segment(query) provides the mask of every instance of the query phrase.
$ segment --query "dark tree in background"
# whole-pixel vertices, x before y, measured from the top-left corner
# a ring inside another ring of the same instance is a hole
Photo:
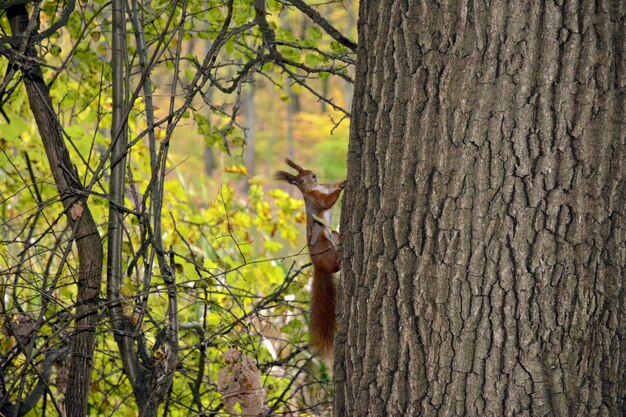
[[[443,2],[361,1],[358,58],[348,168],[348,183],[342,218],[343,260],[335,370],[336,387],[335,414],[342,416],[446,416],[481,415],[622,416],[626,410],[626,306],[624,228],[626,193],[625,167],[626,2]]]

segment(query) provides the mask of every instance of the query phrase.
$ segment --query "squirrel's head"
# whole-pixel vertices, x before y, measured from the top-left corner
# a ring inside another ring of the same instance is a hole
[[[284,171],[277,171],[274,176],[275,179],[288,182],[296,186],[304,193],[309,191],[317,185],[317,179],[315,174],[311,171],[303,168],[294,162],[287,158],[286,163],[291,167],[298,171],[298,175],[294,175]]]

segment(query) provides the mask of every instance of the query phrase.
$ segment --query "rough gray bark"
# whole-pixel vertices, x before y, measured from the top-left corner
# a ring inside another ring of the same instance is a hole
[[[40,66],[35,64],[28,71],[24,70],[24,83],[33,115],[41,137],[60,198],[64,206],[68,221],[72,227],[74,240],[78,251],[79,267],[77,282],[78,289],[75,307],[75,327],[71,338],[72,350],[70,361],[69,378],[65,399],[66,415],[72,417],[82,417],[86,415],[95,341],[95,331],[98,321],[98,311],[103,259],[102,245],[96,224],[87,204],[87,195],[72,162],[62,135],[62,130],[53,108],[48,87],[43,79]],[[6,9],[13,34],[18,37],[23,34],[27,28],[29,19],[25,5],[17,5]],[[25,48],[25,56],[37,57],[36,49],[32,45]]]
[[[626,411],[626,305],[624,230],[626,191],[626,113],[625,1],[599,2],[503,2],[361,1],[360,8],[358,61],[348,162],[348,180],[342,218],[343,260],[335,360],[335,416],[622,416]]]

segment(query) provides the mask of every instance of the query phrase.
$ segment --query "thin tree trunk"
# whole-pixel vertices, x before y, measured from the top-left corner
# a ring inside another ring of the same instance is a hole
[[[322,86],[322,90],[321,95],[324,97],[329,97],[330,84],[328,78],[325,78],[321,80]],[[320,112],[322,113],[326,113],[327,111],[327,103],[321,99],[320,104]]]
[[[255,176],[255,147],[256,125],[256,110],[254,104],[254,98],[255,88],[253,84],[250,84],[244,93],[245,113],[246,140],[244,154],[244,163],[248,170],[250,176]],[[250,185],[246,182],[246,191]]]
[[[107,272],[107,299],[110,304],[108,309],[111,319],[111,323],[119,350],[124,370],[135,390],[137,389],[139,374],[132,334],[132,329],[122,311],[121,292],[123,273],[122,263],[123,215],[118,208],[124,205],[124,190],[126,159],[125,155],[128,139],[125,116],[126,112],[125,95],[124,57],[126,56],[125,7],[123,0],[112,0],[112,97],[113,101],[111,135],[112,151],[110,156],[111,164],[111,175],[109,191],[110,204],[109,209]]]
[[[287,143],[287,154],[288,158],[293,159],[295,158],[294,142],[295,118],[299,107],[298,102],[298,95],[294,93],[292,89],[288,85],[288,94],[290,98],[287,104],[287,133],[286,137]]]
[[[161,212],[168,142],[161,143],[162,148],[157,156],[154,137],[150,135],[151,168],[154,181],[151,196],[151,217],[153,221],[152,243],[154,252],[150,254],[144,282],[145,290],[143,304],[145,308],[152,275],[153,256],[156,256],[162,278],[168,287],[168,330],[158,337],[154,349],[160,346],[166,357],[161,360],[151,360],[148,356],[145,339],[140,325],[134,325],[122,314],[120,289],[123,281],[122,257],[123,217],[118,207],[124,205],[125,157],[128,135],[125,117],[127,110],[125,102],[128,80],[124,70],[126,52],[125,1],[113,0],[112,5],[113,40],[112,51],[113,116],[111,132],[113,150],[111,154],[111,170],[109,234],[108,279],[107,285],[110,315],[125,372],[132,386],[140,417],[153,417],[157,415],[159,406],[165,399],[172,382],[175,366],[178,361],[178,309],[174,270],[169,266],[162,243]],[[134,10],[133,21],[142,71],[149,71],[146,46],[141,27],[138,4],[133,3]],[[153,124],[152,101],[147,99],[149,125]],[[149,84],[150,77],[147,73],[143,87],[147,97],[151,95]],[[172,97],[176,97],[176,81],[172,83]],[[175,63],[175,81],[178,73],[178,63]],[[170,104],[170,113],[173,113],[173,100]],[[181,57],[180,44],[176,56]],[[145,360],[139,361],[141,351]]]
[[[209,146],[204,143],[203,161],[204,163],[204,171],[207,177],[213,177],[214,173],[213,171],[217,168],[218,162],[215,155],[213,151],[213,147]],[[207,102],[211,102],[213,95],[213,88],[207,88],[205,95]],[[206,47],[210,49],[210,46]],[[208,114],[207,117],[211,117]]]
[[[204,145],[203,160],[204,173],[208,177],[213,177],[213,171],[215,168],[216,163],[215,162],[215,157],[213,153],[212,147]]]
[[[347,26],[346,34],[350,36],[352,28],[356,25],[356,17],[354,11],[353,0],[344,0],[344,5],[346,13],[346,28]],[[345,102],[344,108],[348,109],[352,107],[352,99],[354,92],[354,84],[346,82],[342,82],[344,92],[344,96]],[[348,75],[354,79],[354,67],[350,66],[348,69]]]
[[[361,1],[359,23],[359,45],[348,164],[348,178],[342,216],[343,257],[335,363],[335,416],[623,416],[626,409],[626,305],[624,231],[626,192],[626,139],[625,134],[626,74],[625,1],[593,2],[451,2]]]
[[[216,158],[214,154],[212,146],[208,146],[204,143],[203,160],[203,165],[205,174],[208,178],[213,177],[213,172],[216,167],[217,163]],[[202,55],[206,55],[210,51],[211,47],[211,42],[207,40],[202,44],[203,48],[203,52]],[[213,94],[213,88],[210,87],[206,89],[205,97],[207,102],[211,101]],[[209,6],[209,0],[203,0],[203,8],[206,10]],[[205,24],[204,30],[208,31],[210,27],[210,23],[207,21]]]
[[[286,117],[287,129],[286,135],[287,147],[287,157],[291,159],[295,159],[294,140],[295,142],[294,134],[297,114],[301,109],[300,99],[299,95],[295,92],[290,83],[291,80],[287,79],[285,87],[289,98],[287,102],[287,113]],[[293,31],[292,25],[287,13],[281,14],[281,24],[286,30]],[[305,39],[308,26],[308,21],[304,19],[300,28],[300,38]]]
[[[76,303],[75,329],[71,337],[72,351],[70,360],[69,379],[65,399],[66,416],[75,417],[86,416],[95,341],[95,332],[98,321],[98,306],[102,273],[103,251],[96,224],[87,204],[87,194],[80,182],[78,173],[72,163],[62,135],[62,129],[54,111],[48,88],[43,79],[40,67],[34,64],[31,70],[24,73],[24,83],[32,112],[38,127],[54,179],[69,222],[72,227],[74,240],[78,251],[79,267],[77,282],[78,289]],[[29,18],[25,6],[17,5],[6,9],[13,34],[19,36],[26,30]],[[25,52],[27,56],[38,57],[34,46],[28,46]]]

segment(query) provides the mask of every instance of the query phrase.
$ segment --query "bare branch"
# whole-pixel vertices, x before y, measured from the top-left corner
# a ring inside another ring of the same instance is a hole
[[[66,25],[72,12],[74,11],[75,5],[75,0],[68,0],[65,5],[60,14],[60,18],[53,23],[50,27],[32,36],[26,36],[27,44],[32,45],[55,34],[58,30]],[[0,43],[7,43],[16,46],[22,45],[25,38],[22,36],[7,36],[0,38]],[[2,3],[11,3],[13,2],[17,4],[21,3],[24,4],[32,2],[30,1],[10,0],[0,0],[0,10],[7,8],[2,6]],[[41,2],[39,1],[31,1],[35,3],[35,11],[32,16],[38,19],[39,9]],[[31,31],[35,28],[33,27]]]
[[[255,16],[255,20],[261,31],[262,36],[264,44],[269,51],[271,57],[276,60],[280,60],[282,58],[280,53],[276,50],[276,42],[275,35],[268,22],[267,23],[266,15],[265,0],[254,0]]]
[[[302,0],[286,0],[309,17],[314,22],[322,28],[323,30],[340,44],[353,51],[355,53],[358,45],[346,37],[335,28],[316,10],[307,4]]]

